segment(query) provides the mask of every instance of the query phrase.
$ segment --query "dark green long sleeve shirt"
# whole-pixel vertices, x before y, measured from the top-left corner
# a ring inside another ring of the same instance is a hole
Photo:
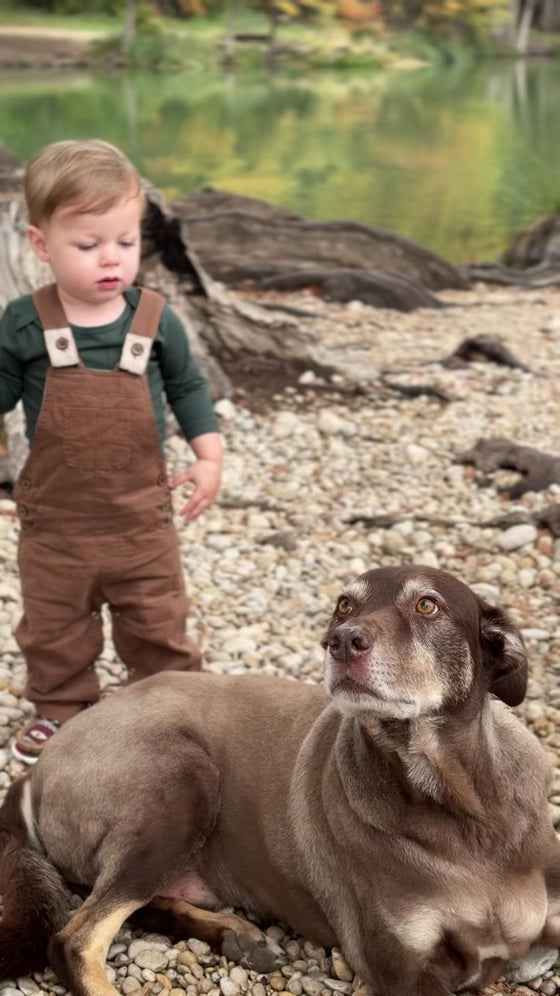
[[[163,311],[158,332],[152,347],[147,373],[149,386],[157,424],[162,441],[165,437],[165,395],[186,439],[191,440],[205,433],[219,431],[206,381],[192,356],[184,327],[175,313],[166,305]],[[42,405],[46,375],[50,365],[41,325],[30,295],[25,295],[9,303],[0,319],[0,414],[10,411],[22,399],[28,439],[32,441]],[[126,305],[124,313],[115,322],[99,327],[71,326],[79,355],[86,368],[97,370],[111,370],[119,361],[124,340],[139,301],[140,291],[137,287],[125,291]]]

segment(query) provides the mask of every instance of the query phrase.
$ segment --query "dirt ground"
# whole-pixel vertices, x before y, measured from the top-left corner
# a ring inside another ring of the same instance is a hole
[[[81,31],[72,32],[56,29],[38,29],[22,27],[8,26],[0,24],[0,68],[45,67],[75,65],[87,63],[90,43],[101,35],[97,33]]]

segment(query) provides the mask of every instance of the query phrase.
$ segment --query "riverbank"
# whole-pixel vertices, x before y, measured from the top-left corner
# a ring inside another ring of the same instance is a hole
[[[185,68],[190,64],[193,44],[199,58],[200,50],[210,49],[224,66],[251,68],[264,57],[269,67],[305,70],[338,69],[369,70],[381,68],[408,69],[421,65],[451,63],[491,56],[557,57],[560,52],[560,34],[535,30],[525,41],[522,50],[515,46],[505,27],[498,34],[481,16],[480,23],[460,26],[460,15],[453,24],[402,28],[388,25],[373,5],[350,3],[343,17],[330,17],[286,19],[272,26],[268,17],[254,10],[236,9],[235,18],[209,15],[179,18],[169,18],[147,8],[138,8],[137,36],[124,59],[120,38],[123,28],[121,18],[108,16],[43,14],[38,10],[12,8],[0,14],[0,68],[75,66],[104,64],[113,67],[124,65],[147,68]]]
[[[0,24],[0,68],[12,69],[25,67],[44,68],[60,68],[68,66],[77,67],[89,64],[91,57],[90,53],[92,43],[103,37],[103,32],[87,30],[73,31],[62,28],[42,28],[6,25]]]
[[[41,23],[34,24],[0,23],[0,69],[36,68],[41,69],[93,66],[107,63],[116,68],[123,63],[119,39],[121,27],[119,20],[101,22],[97,28],[75,18],[56,19],[55,26]],[[292,60],[308,62],[315,68],[369,68],[392,67],[400,69],[416,68],[426,62],[405,53],[399,54],[386,40],[367,33],[367,37],[355,39],[343,25],[324,25],[319,34],[304,26],[290,26],[281,30],[274,46],[275,56],[284,62]],[[145,30],[141,30],[129,60],[134,66],[176,68],[187,66],[195,48],[197,61],[205,51],[206,57],[231,62],[234,52],[230,41],[226,41],[228,25],[216,20],[173,21],[159,17]],[[239,39],[235,44],[235,62],[248,67],[261,61],[269,48],[269,31],[266,23],[258,21],[256,28],[250,15],[248,26],[238,24]]]
[[[449,308],[400,314],[359,304],[331,305],[310,295],[283,296],[283,303],[316,312],[316,333],[330,339],[334,349],[365,350],[403,385],[430,384],[449,395],[449,403],[425,395],[410,399],[374,383],[362,395],[309,375],[273,382],[262,370],[244,379],[240,370],[234,398],[217,404],[226,444],[224,487],[215,508],[186,528],[178,521],[184,566],[193,603],[192,632],[203,641],[207,669],[218,672],[272,674],[313,682],[321,681],[322,653],[319,642],[341,585],[368,568],[413,561],[447,569],[508,610],[526,638],[530,661],[529,694],[517,713],[541,741],[555,769],[551,798],[555,820],[560,824],[560,541],[547,530],[530,524],[502,529],[494,520],[516,510],[529,516],[560,499],[560,485],[510,502],[498,489],[514,480],[510,471],[501,471],[484,482],[457,457],[481,436],[505,436],[548,453],[560,453],[560,289],[529,291],[478,286],[471,291],[441,294]],[[258,976],[215,956],[201,942],[180,942],[123,928],[109,951],[109,976],[122,994],[192,996],[272,996],[279,991],[296,996],[350,996],[358,981],[337,954],[320,950],[274,925],[269,931],[286,949],[289,964],[273,976]],[[25,670],[12,633],[22,609],[16,560],[17,525],[11,500],[0,501],[0,554],[4,565],[0,593],[0,794],[22,769],[9,755],[10,737],[31,708],[20,696]],[[530,370],[513,370],[480,359],[454,368],[441,363],[465,337],[477,335],[498,336]],[[560,992],[560,959],[528,985],[505,981],[487,992],[553,995]],[[105,694],[110,694],[126,677],[111,642],[108,616],[105,617],[106,645],[96,668]],[[64,994],[49,970],[8,990],[12,996],[42,992]],[[187,446],[174,434],[166,444],[170,471],[180,470],[189,458]],[[366,521],[382,514],[398,521],[375,525]]]

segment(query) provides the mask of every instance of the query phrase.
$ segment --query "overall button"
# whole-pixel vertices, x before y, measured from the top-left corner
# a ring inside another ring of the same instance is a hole
[[[25,490],[29,489],[31,483],[29,479],[25,478],[20,480],[20,484],[21,488]]]
[[[56,340],[55,344],[57,349],[64,351],[68,349],[69,343],[68,339],[64,337],[61,337]]]
[[[141,356],[144,351],[144,346],[139,343],[134,343],[131,348],[131,352],[133,356]]]
[[[28,509],[26,505],[21,504],[19,505],[18,506],[18,511],[19,515],[23,518],[27,516],[28,514]]]
[[[167,481],[167,477],[165,473],[160,473],[157,478],[157,485],[159,486],[163,486],[165,485]]]

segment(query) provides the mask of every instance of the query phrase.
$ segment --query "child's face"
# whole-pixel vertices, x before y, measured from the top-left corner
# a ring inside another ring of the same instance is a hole
[[[31,226],[28,233],[32,247],[41,260],[49,264],[63,300],[68,303],[101,306],[118,298],[127,287],[131,285],[138,271],[140,252],[140,225],[142,210],[142,202],[140,196],[130,196],[123,199],[103,214],[81,213],[73,207],[61,205],[41,227]]]

